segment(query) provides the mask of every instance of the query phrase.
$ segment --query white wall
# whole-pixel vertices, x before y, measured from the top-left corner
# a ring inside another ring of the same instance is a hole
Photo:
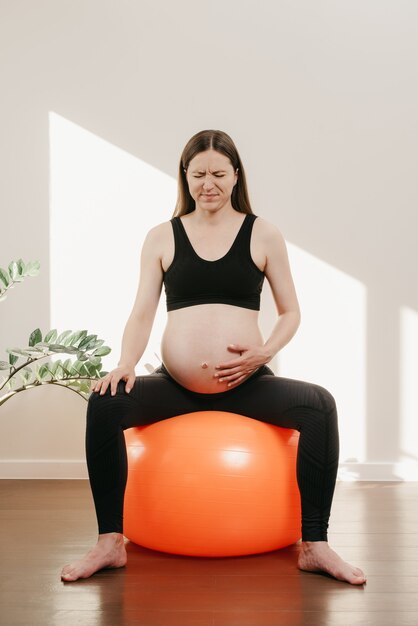
[[[202,4],[186,0],[176,1],[23,0],[0,4],[1,137],[0,267],[19,258],[41,261],[41,274],[16,287],[0,305],[0,359],[6,359],[5,347],[25,345],[30,332],[38,326],[45,331],[61,320],[69,329],[83,323],[108,341],[114,350],[104,361],[108,370],[119,360],[119,340],[137,286],[139,250],[146,227],[141,218],[152,200],[141,195],[141,176],[147,167],[165,184],[151,196],[161,204],[155,223],[171,217],[175,199],[174,179],[181,151],[192,134],[207,127],[226,130],[237,144],[246,169],[254,211],[278,225],[287,239],[304,320],[297,335],[274,364],[278,374],[314,381],[333,391],[339,408],[342,439],[341,478],[418,479],[417,427],[418,399],[414,383],[417,374],[418,332],[416,170],[418,146],[417,116],[418,6],[415,1],[279,1],[217,0]],[[84,433],[85,401],[69,391],[49,386],[19,394],[0,408],[0,476],[84,476]],[[81,232],[91,231],[72,245],[78,259],[78,286],[64,272],[72,246],[60,257],[61,241],[56,219],[78,220]],[[102,279],[106,269],[92,265],[88,242],[99,245],[101,263],[110,268],[125,260],[133,272],[117,283],[118,297],[108,300]],[[59,313],[57,270],[63,268],[61,288],[75,308]],[[269,292],[264,293],[263,329],[265,333],[274,318]],[[92,155],[87,169],[75,167],[85,149]],[[118,224],[115,247],[106,241],[111,223]],[[128,243],[121,244],[120,220],[127,219]],[[100,206],[93,233],[88,209]],[[72,192],[73,206],[84,209],[75,217],[65,200]],[[97,165],[97,155],[106,155],[106,165]],[[75,129],[65,137],[58,129]]]

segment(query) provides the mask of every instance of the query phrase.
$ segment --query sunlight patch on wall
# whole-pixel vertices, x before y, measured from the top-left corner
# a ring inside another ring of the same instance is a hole
[[[86,329],[102,338],[113,351],[103,359],[104,369],[109,370],[116,366],[120,356],[121,341],[124,327],[132,308],[138,284],[140,253],[145,236],[151,227],[171,218],[176,201],[177,185],[173,178],[61,116],[50,112],[50,202],[51,326],[60,332],[66,329]],[[166,319],[165,295],[163,290],[148,347],[136,368],[136,374],[146,373],[145,362],[156,366],[160,363],[154,353],[160,354],[160,342]]]
[[[402,469],[401,478],[408,480],[418,480],[418,377],[418,313],[407,307],[401,307],[400,314],[400,366],[399,370],[400,402],[400,422],[399,426],[400,436],[400,465]]]
[[[365,461],[366,433],[366,321],[367,292],[364,284],[291,243],[287,243],[291,268],[301,308],[302,318],[300,327],[292,340],[279,354],[279,372],[281,376],[312,382],[328,389],[336,400],[339,418],[340,446],[340,461],[356,463]]]
[[[140,253],[146,233],[155,225],[171,218],[177,196],[177,182],[173,178],[79,126],[52,112],[50,116],[50,199],[51,327],[62,331],[66,329],[86,329],[104,339],[113,350],[103,361],[105,370],[113,369],[119,360],[122,334],[133,304],[138,284]],[[341,438],[341,462],[364,462],[365,438],[365,374],[366,292],[364,285],[292,244],[288,244],[291,266],[302,309],[302,323],[296,335],[279,355],[278,375],[314,382],[328,388],[337,400]],[[148,373],[145,364],[158,365],[161,339],[166,322],[165,295],[163,290],[147,349],[136,367],[136,374]],[[275,311],[270,294],[263,293],[264,310],[260,316],[260,324],[266,338],[265,322],[274,323]]]

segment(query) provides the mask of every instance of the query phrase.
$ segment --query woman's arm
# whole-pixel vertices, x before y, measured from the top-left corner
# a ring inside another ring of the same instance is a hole
[[[143,354],[147,345],[161,294],[163,275],[160,252],[162,239],[162,225],[158,225],[148,232],[144,242],[141,254],[139,283],[134,305],[125,327],[122,339],[121,355],[118,364],[120,366],[130,366],[134,368]]]
[[[118,366],[94,384],[92,391],[103,395],[110,385],[111,396],[116,395],[118,383],[122,378],[126,383],[125,390],[128,394],[135,383],[135,366],[141,357],[147,345],[161,292],[163,277],[160,252],[163,247],[162,224],[150,230],[145,239],[141,253],[140,272],[139,284],[135,301],[123,334],[121,355]]]
[[[241,345],[235,344],[228,346],[228,350],[237,353],[237,358],[221,363],[215,366],[217,373],[213,375],[223,381],[227,381],[229,386],[233,386],[245,379],[257,368],[269,362],[279,350],[287,344],[294,335],[300,323],[300,309],[291,273],[286,245],[284,238],[278,228],[259,217],[256,221],[261,220],[257,225],[259,238],[262,243],[262,248],[265,252],[265,264],[264,271],[271,287],[273,296],[279,317],[268,339],[263,346]]]
[[[263,346],[269,361],[288,343],[295,334],[300,324],[301,314],[296,292],[291,272],[285,239],[276,227],[263,220],[263,227],[265,231],[266,251],[266,259],[265,274],[271,288],[277,311],[279,316],[270,336]]]

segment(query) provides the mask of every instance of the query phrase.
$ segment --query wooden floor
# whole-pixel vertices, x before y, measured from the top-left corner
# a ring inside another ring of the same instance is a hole
[[[128,544],[128,566],[122,569],[102,571],[87,580],[74,583],[62,583],[59,576],[62,565],[81,556],[96,540],[96,524],[88,482],[63,480],[2,480],[0,484],[0,622],[2,626],[110,625],[179,626],[297,626],[418,626],[418,483],[382,482],[337,483],[331,520],[330,543],[344,558],[367,571],[368,581],[364,587],[354,587],[322,575],[300,572],[296,567],[298,546],[260,555],[234,558],[201,558],[170,555]]]

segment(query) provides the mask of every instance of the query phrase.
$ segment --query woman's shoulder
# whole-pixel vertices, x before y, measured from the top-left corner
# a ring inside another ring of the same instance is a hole
[[[157,224],[150,228],[146,234],[144,241],[144,247],[155,250],[153,251],[159,254],[170,244],[172,237],[172,226],[170,220],[168,220]]]
[[[253,228],[255,229],[255,235],[266,240],[284,240],[283,234],[277,226],[273,223],[262,217],[258,216],[257,215],[257,219],[255,219]]]
[[[162,222],[155,225],[147,232],[147,239],[157,240],[161,237],[165,237],[172,229],[171,220],[166,221]]]

